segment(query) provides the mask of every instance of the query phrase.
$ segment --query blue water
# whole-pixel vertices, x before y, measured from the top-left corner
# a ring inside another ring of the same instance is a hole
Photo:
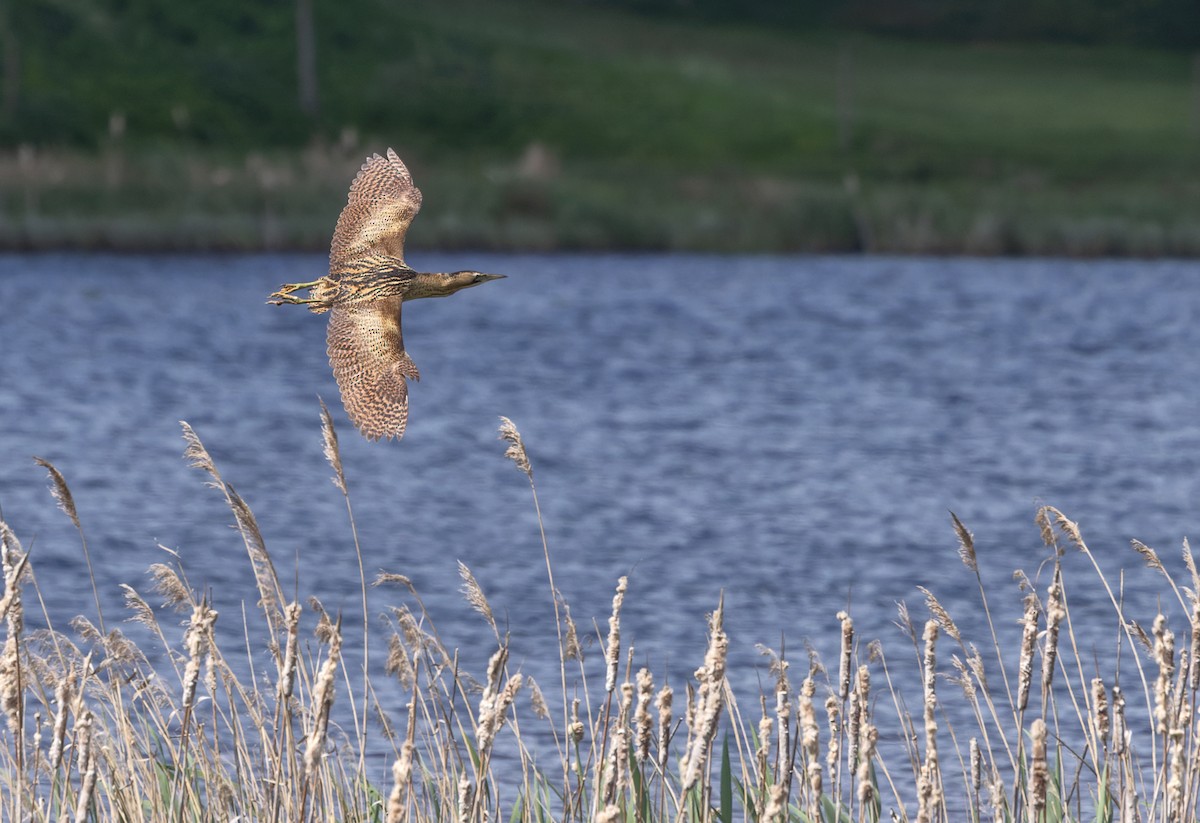
[[[274,287],[324,273],[320,256],[182,257],[0,256],[0,508],[32,557],[52,619],[95,612],[78,540],[30,455],[52,460],[73,489],[110,621],[120,610],[120,582],[148,591],[147,565],[169,559],[157,544],[177,550],[194,585],[210,588],[225,630],[239,636],[242,607],[254,619],[246,556],[219,494],[182,461],[179,419],[192,423],[224,474],[253,507],[283,579],[357,625],[359,576],[345,508],[322,453],[317,397],[334,411],[367,569],[405,573],[421,591],[444,641],[478,662],[490,652],[490,631],[460,598],[456,560],[471,567],[512,639],[512,662],[548,685],[557,681],[552,608],[529,486],[495,439],[499,415],[513,418],[529,446],[557,582],[585,634],[603,631],[616,578],[630,575],[623,632],[641,662],[682,679],[703,660],[706,614],[724,591],[734,677],[753,691],[764,674],[754,644],[786,645],[800,661],[806,637],[827,656],[838,638],[835,613],[849,603],[863,637],[903,643],[891,622],[902,599],[924,620],[917,584],[932,588],[968,634],[983,645],[974,577],[957,559],[949,509],[973,530],[1002,631],[1011,636],[1021,602],[1009,574],[1020,567],[1033,577],[1048,554],[1032,521],[1038,504],[1052,503],[1077,521],[1106,572],[1127,570],[1126,599],[1146,626],[1165,590],[1128,547],[1132,536],[1158,548],[1176,569],[1179,544],[1200,518],[1200,264],[1184,262],[758,257],[420,255],[411,261],[431,271],[469,268],[506,273],[509,279],[405,309],[405,341],[424,378],[411,388],[411,420],[403,442],[367,443],[348,424],[324,356],[324,320],[297,308],[264,305]],[[1072,617],[1108,614],[1107,599],[1078,554],[1067,554]],[[373,614],[400,600],[395,591],[372,590]],[[1113,647],[1109,623],[1095,642]]]

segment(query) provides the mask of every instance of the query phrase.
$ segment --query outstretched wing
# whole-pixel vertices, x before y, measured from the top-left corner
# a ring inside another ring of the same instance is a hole
[[[336,305],[331,311],[327,331],[328,356],[349,417],[365,437],[374,440],[383,437],[401,437],[405,429],[408,411],[407,377],[419,378],[419,374],[404,350],[401,329],[401,297],[392,297],[365,303]]]
[[[330,257],[331,269],[370,252],[392,256],[403,260],[403,248],[406,232],[421,205],[422,197],[406,167],[390,147],[384,157],[376,154],[367,159],[350,187],[347,204],[339,216],[332,241]]]

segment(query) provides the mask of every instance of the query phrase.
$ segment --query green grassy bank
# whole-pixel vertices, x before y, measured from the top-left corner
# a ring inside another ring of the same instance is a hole
[[[32,116],[4,121],[7,150],[0,150],[0,245],[11,248],[80,247],[202,249],[323,248],[361,156],[391,144],[407,159],[427,197],[412,239],[415,246],[541,249],[641,249],[1189,255],[1200,253],[1200,75],[1189,54],[1102,46],[929,43],[845,33],[720,26],[565,4],[354,0],[343,14],[316,8],[317,111],[299,111],[290,8],[246,10],[247,23],[226,31],[188,31],[155,16],[138,24],[157,35],[93,76],[39,64],[35,36],[20,100]],[[79,37],[59,46],[103,58],[104,37]]]

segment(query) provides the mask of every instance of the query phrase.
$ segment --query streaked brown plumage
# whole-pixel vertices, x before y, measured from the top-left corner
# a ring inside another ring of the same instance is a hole
[[[367,159],[350,187],[347,203],[339,217],[331,245],[329,275],[309,283],[286,284],[271,296],[273,304],[293,303],[307,305],[315,313],[330,312],[327,334],[328,356],[349,417],[367,439],[403,436],[408,416],[407,379],[419,380],[419,372],[404,348],[401,327],[402,302],[422,298],[446,296],[464,288],[504,276],[470,271],[447,273],[418,273],[403,260],[405,235],[423,200],[404,164],[390,148],[385,158],[377,154]],[[294,291],[309,290],[308,298],[296,297]]]

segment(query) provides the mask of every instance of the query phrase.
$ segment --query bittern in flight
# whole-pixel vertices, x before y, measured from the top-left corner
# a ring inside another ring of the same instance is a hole
[[[347,202],[337,222],[331,246],[329,274],[313,282],[282,285],[269,302],[307,305],[313,313],[331,312],[326,333],[328,356],[349,417],[367,439],[403,436],[408,416],[407,378],[419,380],[419,371],[404,349],[401,327],[401,304],[415,299],[444,296],[504,276],[477,272],[421,273],[408,266],[403,259],[405,235],[423,200],[405,165],[390,147],[385,158],[376,154],[366,160],[350,188]],[[309,293],[306,299],[293,294],[305,288]]]

